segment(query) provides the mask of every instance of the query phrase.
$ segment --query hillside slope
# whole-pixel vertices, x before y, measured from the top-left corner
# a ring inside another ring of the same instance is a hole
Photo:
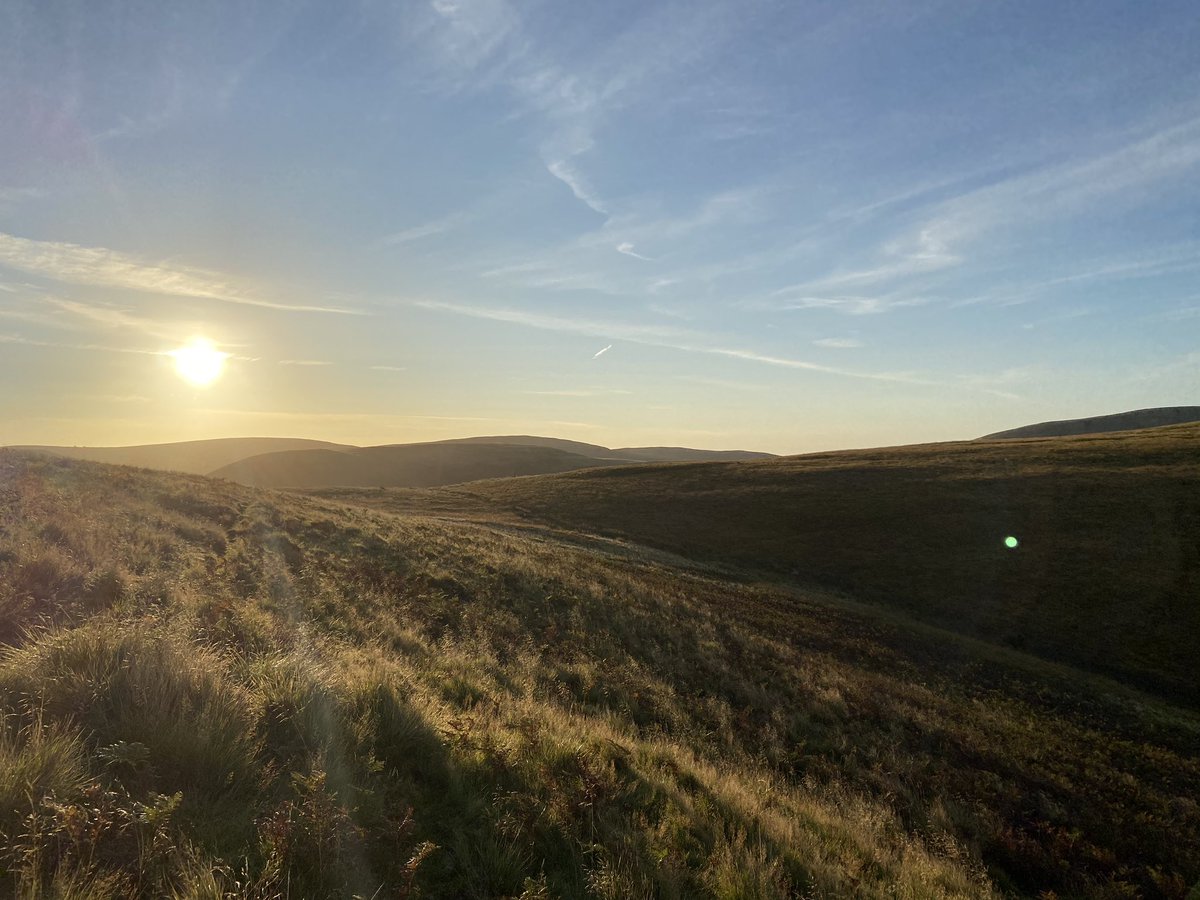
[[[319,488],[343,486],[433,486],[491,477],[553,473],[584,467],[585,463],[575,457],[586,457],[588,466],[609,465],[621,462],[769,458],[773,455],[748,451],[717,451],[667,447],[612,449],[598,445],[556,438],[522,435],[473,437],[431,442],[362,447],[298,438],[231,438],[117,447],[14,446],[10,449],[42,452],[69,458],[194,474],[213,474],[250,485]],[[516,446],[556,452],[449,450],[438,462],[431,447],[460,447],[464,445]],[[326,451],[294,456],[285,455],[295,451]]]
[[[1105,681],[859,608],[818,592],[764,587],[714,577],[674,557],[577,533],[397,515],[222,482],[0,452],[0,663],[0,893],[26,896],[125,897],[590,897],[985,897],[997,894],[1182,897],[1200,875],[1200,723],[1194,715]]]
[[[115,447],[70,447],[56,446],[14,447],[18,450],[34,450],[59,456],[105,463],[197,474],[204,474],[250,456],[274,452],[310,449],[339,449],[345,446],[323,441],[294,438],[255,438],[251,437],[188,441],[172,443]]]
[[[613,453],[624,458],[645,462],[710,461],[728,461],[777,458],[774,454],[756,451],[734,450],[715,451],[676,447],[630,447],[614,449]]]
[[[1094,417],[1038,423],[1007,430],[984,436],[980,440],[1051,437],[1128,431],[1190,423],[1200,422],[1200,406],[1152,408]]]
[[[709,461],[776,458],[774,454],[756,451],[736,450],[713,450],[679,447],[640,447],[610,448],[599,445],[557,438],[522,435],[485,436],[451,439],[435,442],[439,444],[503,444],[548,447],[599,459],[644,462]]]
[[[499,435],[495,436],[480,436],[442,440],[433,443],[450,445],[457,444],[490,444],[515,445],[550,448],[593,458],[606,458],[618,455],[609,448],[600,445],[559,438],[525,435]]]
[[[510,482],[482,482],[462,489],[482,501],[565,526],[615,535],[701,560],[718,561],[801,583],[830,587],[955,630],[1126,679],[1200,705],[1200,674],[1195,636],[1200,627],[1200,424],[1112,435],[1033,441],[970,442],[818,454],[760,462],[634,466]],[[1003,543],[1010,535],[1020,542],[1014,550]]]
[[[583,468],[619,464],[620,460],[597,459],[548,447],[483,443],[440,442],[335,450],[293,450],[254,456],[215,470],[210,474],[251,486],[303,488],[346,487],[424,487],[453,484],[481,479],[562,472]]]

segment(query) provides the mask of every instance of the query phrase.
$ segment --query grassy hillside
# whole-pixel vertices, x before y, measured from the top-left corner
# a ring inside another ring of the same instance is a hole
[[[798,583],[836,589],[957,631],[1120,677],[1193,704],[1200,703],[1200,655],[1200,424],[1118,435],[986,443],[974,442],[820,454],[761,462],[637,466],[535,479],[490,482],[461,489],[484,501],[573,528],[597,530],[704,560],[740,566]],[[1020,541],[1016,550],[1004,546],[1009,535]]]
[[[243,458],[266,453],[306,449],[338,449],[345,446],[328,442],[294,438],[228,438],[159,444],[113,447],[64,447],[60,446],[18,447],[13,449],[36,450],[75,459],[197,474],[206,474]]]
[[[254,486],[317,488],[339,486],[434,486],[484,478],[563,472],[586,466],[610,465],[619,462],[770,458],[771,454],[742,451],[717,451],[665,447],[612,449],[598,445],[555,438],[519,435],[474,437],[434,442],[389,445],[367,448],[299,438],[232,438],[117,447],[19,446],[11,449],[30,450],[76,459],[195,474],[213,474]],[[462,450],[463,445],[526,447],[532,450]],[[434,453],[435,447],[448,447],[445,453]]]
[[[519,435],[473,437],[437,442],[442,444],[465,443],[514,444],[550,447],[600,459],[618,459],[644,462],[757,459],[774,458],[774,454],[762,452],[739,450],[712,450],[678,447],[630,447],[613,449],[599,445],[554,438]]]
[[[816,591],[755,586],[715,576],[676,557],[582,534],[451,519],[453,503],[433,519],[247,489],[230,483],[0,452],[0,893],[32,897],[792,897],[982,897],[996,894],[1182,897],[1200,875],[1200,726],[1197,716],[1091,676],[857,607]]]
[[[735,450],[716,451],[712,450],[700,450],[677,447],[632,447],[615,449],[613,453],[624,458],[645,462],[700,461],[728,461],[776,458],[774,454],[755,451]]]
[[[620,460],[597,459],[549,447],[457,442],[338,449],[298,450],[254,456],[215,470],[212,475],[252,486],[310,488],[339,486],[354,487],[422,487],[453,484],[480,479],[560,472],[589,467],[620,464]]]
[[[446,440],[435,442],[439,444],[496,444],[544,447],[560,450],[588,457],[603,458],[617,455],[614,451],[604,446],[559,438],[523,435],[502,435],[500,436],[480,436]]]
[[[1064,436],[1138,430],[1174,425],[1200,422],[1200,406],[1152,408],[1101,416],[1039,423],[1020,427],[984,436],[981,440]]]

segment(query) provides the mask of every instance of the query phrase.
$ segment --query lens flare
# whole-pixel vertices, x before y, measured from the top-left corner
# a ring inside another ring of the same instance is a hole
[[[1004,540],[1005,546],[1010,549],[1014,549],[1018,547],[1019,543],[1018,539],[1014,536],[1007,536]]]
[[[206,387],[212,384],[222,375],[226,359],[231,355],[218,350],[212,342],[202,337],[195,337],[182,347],[170,352],[177,374],[191,385],[198,387]]]

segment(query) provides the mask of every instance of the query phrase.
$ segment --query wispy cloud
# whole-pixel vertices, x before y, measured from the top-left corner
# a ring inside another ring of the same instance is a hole
[[[193,411],[198,414],[221,415],[265,420],[269,419],[299,421],[356,422],[376,422],[383,423],[391,421],[400,422],[419,421],[472,422],[489,422],[502,421],[491,417],[379,413],[367,412],[344,412],[330,413],[275,410],[222,408],[201,408]]]
[[[403,372],[408,371],[408,368],[403,366],[385,365],[373,365],[368,368],[375,371],[394,372]]]
[[[895,309],[923,305],[930,302],[930,298],[925,296],[908,296],[897,293],[877,296],[845,295],[835,296],[799,296],[781,300],[760,302],[754,301],[745,304],[750,308],[768,309],[776,311],[788,311],[818,309],[831,311],[853,316],[860,316],[881,314]]]
[[[965,374],[956,376],[956,383],[961,386],[999,397],[1003,399],[1016,401],[1026,399],[1023,394],[1015,393],[1023,386],[1028,388],[1040,381],[1046,382],[1053,374],[1046,367],[1039,365],[1026,365],[1006,368],[998,372]]]
[[[1200,300],[1200,295],[1191,295],[1174,301],[1177,305],[1173,308],[1147,317],[1146,318],[1153,321],[1182,321],[1200,317],[1200,304],[1196,303]]]
[[[467,84],[466,77],[476,77],[479,70],[501,68],[513,57],[518,55],[522,41],[520,16],[510,3],[501,0],[433,0],[430,5],[433,15],[425,24],[421,37],[439,56],[446,88],[461,89]]]
[[[186,335],[187,328],[179,325],[174,326],[140,316],[127,309],[122,309],[101,304],[87,303],[54,296],[44,295],[42,301],[88,323],[108,329],[119,329],[127,332],[134,331],[164,340],[182,340]]]
[[[479,277],[497,279],[522,287],[558,290],[580,290],[611,294],[620,293],[612,279],[588,268],[573,268],[561,259],[538,259],[506,264],[485,269]]]
[[[414,305],[428,309],[548,330],[587,335],[611,337],[625,341],[691,353],[699,353],[743,360],[778,367],[808,371],[849,378],[881,382],[929,385],[938,383],[909,373],[867,372],[849,370],[798,359],[776,356],[746,349],[722,347],[699,342],[712,340],[706,336],[678,329],[623,323],[607,323],[590,320],[578,320],[508,309],[496,309],[433,301],[415,301]]]
[[[283,303],[261,298],[234,284],[230,279],[208,270],[176,265],[146,263],[122,252],[100,247],[88,247],[66,242],[37,241],[0,232],[0,265],[65,283],[122,289],[155,294],[199,298],[286,311],[349,314],[361,314],[355,310],[337,307]]]
[[[962,260],[961,256],[951,251],[947,242],[929,229],[922,229],[913,240],[903,239],[890,242],[883,248],[885,258],[869,267],[845,271],[836,271],[823,277],[778,289],[774,294],[808,293],[857,288],[934,272],[959,264]]]
[[[699,199],[691,208],[665,213],[660,210],[643,211],[631,210],[608,220],[600,230],[581,239],[581,243],[606,244],[614,240],[632,245],[645,241],[675,241],[694,236],[699,233],[731,225],[744,225],[762,220],[766,212],[766,202],[771,190],[759,184],[738,188],[721,190]]]
[[[1195,373],[1200,370],[1200,351],[1191,351],[1168,358],[1164,361],[1137,366],[1129,374],[1129,381],[1143,383],[1169,379],[1173,381],[1182,376],[1186,378],[1191,375],[1190,382],[1194,387],[1195,381]]]
[[[1094,314],[1096,310],[1089,308],[1073,308],[1029,322],[1023,323],[1022,328],[1026,330],[1033,330],[1047,326],[1077,320]]]
[[[40,310],[28,309],[10,309],[0,308],[0,317],[45,327],[61,328],[64,324],[60,317],[53,315],[49,315]]]
[[[407,228],[385,236],[376,241],[376,246],[380,247],[395,246],[420,240],[449,232],[467,221],[467,215],[460,213],[455,213],[423,224]]]
[[[604,124],[629,107],[654,104],[671,78],[690,70],[721,44],[729,40],[746,19],[731,3],[708,3],[680,8],[672,4],[642,9],[614,39],[595,44],[596,52],[577,55],[568,61],[559,53],[551,52],[528,27],[520,10],[503,0],[433,0],[433,16],[419,36],[422,44],[431,44],[441,67],[440,75],[459,90],[471,85],[479,89],[503,88],[523,113],[538,117],[543,133],[539,152],[547,172],[566,185],[575,197],[600,215],[611,216],[613,204],[596,190],[580,166],[582,160],[596,150],[596,136]]]
[[[307,367],[323,367],[333,365],[331,361],[302,359],[284,359],[277,361],[279,365]]]
[[[49,341],[28,338],[22,335],[0,333],[0,343],[5,343],[47,348],[62,349],[91,352],[97,352],[154,356],[169,356],[171,351],[154,350],[86,343],[80,343]]]
[[[1141,190],[1148,185],[1182,175],[1200,164],[1200,117],[1193,112],[1170,124],[1153,123],[1132,140],[1090,157],[1039,167],[1030,172],[969,192],[944,204],[931,228],[938,234],[965,236],[999,224],[1045,218],[1075,211],[1102,202],[1111,203],[1115,195],[1130,194],[1137,202]]]
[[[843,279],[836,283],[875,282],[963,262],[960,248],[1004,227],[1030,227],[1035,223],[1076,214],[1103,204],[1107,211],[1144,202],[1146,191],[1156,184],[1167,183],[1193,172],[1200,164],[1200,117],[1192,110],[1170,124],[1152,123],[1133,138],[1109,140],[1110,148],[1087,157],[1036,166],[1024,172],[937,202],[911,236],[901,238],[890,247],[906,244],[921,251],[895,263],[887,263],[863,273],[848,273],[853,282]]]
[[[853,338],[836,338],[830,337],[811,341],[814,345],[826,348],[841,349],[849,349],[860,348],[864,346],[860,340]]]
[[[610,351],[614,345],[609,344],[592,355],[592,359],[596,359]]]
[[[911,373],[897,372],[874,373],[853,371],[819,364],[808,361],[775,356],[742,349],[716,348],[698,348],[704,352],[776,366],[798,369],[857,379],[918,385],[934,385],[940,382],[923,378]]]
[[[112,403],[128,403],[133,404],[148,403],[153,402],[151,398],[143,395],[101,394],[87,395],[87,399],[103,402]]]
[[[598,227],[530,255],[495,261],[480,270],[481,277],[497,278],[521,287],[557,290],[590,290],[614,296],[632,297],[660,293],[673,286],[709,281],[718,276],[758,269],[774,255],[761,252],[740,257],[735,264],[698,264],[693,260],[647,281],[644,267],[614,267],[611,262],[613,251],[642,261],[659,263],[673,254],[685,257],[700,247],[710,249],[719,260],[728,252],[729,238],[726,229],[735,229],[764,221],[766,189],[760,186],[715,192],[677,213],[664,213],[659,209],[630,209],[610,217]],[[638,251],[644,241],[665,250],[652,256]]]
[[[585,177],[579,173],[569,160],[563,159],[547,161],[546,168],[556,178],[561,181],[571,190],[575,197],[599,214],[608,215],[609,210],[606,204],[597,194]]]
[[[635,246],[632,242],[626,241],[618,244],[615,248],[617,252],[644,261],[654,261],[651,257],[645,256],[635,251]]]
[[[27,187],[0,186],[0,212],[9,212],[30,201],[39,200],[47,194],[43,188]]]
[[[637,342],[650,342],[656,339],[667,339],[697,337],[696,333],[671,326],[648,325],[624,322],[618,323],[584,319],[576,319],[515,309],[486,307],[432,300],[412,301],[412,305],[421,308],[471,317],[511,323],[540,329]]]
[[[662,316],[685,321],[692,319],[691,313],[677,306],[659,303],[651,303],[646,306],[647,311]]]
[[[682,279],[677,277],[663,277],[652,280],[646,287],[646,292],[652,294],[657,294],[674,285],[682,283]],[[664,308],[662,307],[657,308],[651,307],[655,311],[661,312]],[[665,312],[662,314],[674,315],[677,313]]]
[[[427,424],[433,427],[461,425],[474,428],[480,423],[489,423],[488,427],[518,433],[530,433],[531,429],[552,431],[558,428],[596,430],[601,427],[593,423],[557,420],[506,418],[491,416],[402,414],[365,411],[347,412],[314,412],[291,410],[220,408],[199,408],[192,411],[195,416],[216,417],[245,420],[250,424],[265,422],[285,423],[288,428],[302,428],[308,424],[348,430],[370,428],[376,442],[388,435],[392,439],[412,433],[408,430],[415,424]],[[463,434],[463,428],[446,431],[438,438]],[[417,440],[429,440],[429,436],[423,435]]]
[[[712,387],[716,387],[724,389],[744,391],[764,391],[772,389],[767,385],[703,376],[681,375],[675,377],[680,380]]]
[[[933,181],[900,191],[878,202],[851,211],[832,211],[829,219],[853,226],[887,206],[900,226],[872,249],[854,245],[851,252],[864,259],[859,265],[843,267],[778,289],[774,296],[798,295],[819,300],[877,292],[890,286],[927,282],[931,277],[976,272],[981,259],[992,259],[1016,241],[1028,241],[1028,229],[1097,209],[1107,214],[1146,202],[1147,193],[1191,175],[1200,165],[1200,119],[1194,106],[1183,110],[1173,121],[1148,123],[1137,132],[1126,131],[1094,136],[1086,145],[1075,141],[1071,158],[1022,164],[1021,171],[980,172],[960,178]],[[1159,259],[1160,253],[1151,251],[1149,259],[1128,260],[1046,280],[1035,286],[1042,290],[1093,278],[1135,277],[1189,266],[1186,260]],[[1035,285],[1016,285],[1009,300],[1023,302]],[[966,305],[1000,299],[993,290],[953,305]],[[1081,156],[1079,146],[1104,148]]]
[[[604,396],[625,396],[632,395],[632,391],[616,389],[582,389],[578,390],[564,389],[562,390],[528,390],[521,392],[529,395],[580,398],[584,398]]]

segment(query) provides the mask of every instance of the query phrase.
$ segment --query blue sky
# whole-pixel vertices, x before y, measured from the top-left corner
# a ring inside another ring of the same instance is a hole
[[[783,452],[961,438],[1032,421],[1200,401],[1200,20],[1193,2],[510,2],[487,0],[340,4],[6,2],[0,17],[0,443],[127,443],[237,435],[297,435],[369,444],[499,432],[551,434],[599,443],[747,447]],[[201,390],[174,377],[167,352],[202,334],[230,354],[223,378]]]

